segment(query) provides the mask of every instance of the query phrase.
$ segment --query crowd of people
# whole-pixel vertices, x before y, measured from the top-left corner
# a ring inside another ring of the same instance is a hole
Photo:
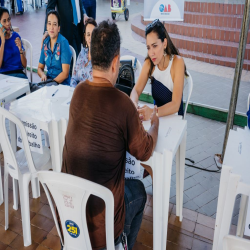
[[[59,84],[68,85],[75,88],[70,107],[69,119],[63,154],[62,172],[78,176],[100,184],[110,189],[114,196],[115,207],[114,212],[115,244],[118,244],[125,233],[127,237],[128,249],[132,249],[141,225],[143,213],[147,197],[144,186],[140,180],[124,180],[125,171],[126,151],[140,160],[145,161],[151,156],[157,141],[159,117],[175,114],[183,115],[183,104],[182,100],[184,81],[184,77],[187,73],[183,59],[172,42],[165,27],[158,19],[146,26],[145,32],[148,54],[145,60],[139,77],[129,97],[115,87],[118,75],[120,63],[120,47],[121,43],[120,34],[116,24],[109,21],[103,21],[97,25],[95,18],[95,13],[85,11],[81,2],[69,13],[70,5],[73,0],[60,5],[60,1],[52,0],[48,2],[45,28],[46,32],[42,40],[41,53],[38,68],[38,74],[43,82],[51,80],[46,86]],[[0,31],[0,73],[20,77],[26,77],[23,70],[27,63],[20,36],[11,29],[11,19],[7,9],[0,8],[0,20],[2,27]],[[93,249],[105,249],[105,204],[99,199],[91,195],[88,202],[86,211],[89,233]],[[147,80],[151,78],[152,94],[155,104],[154,109],[145,105],[139,108],[138,100],[146,85]],[[69,44],[75,49],[77,56],[76,65],[71,75],[71,53]],[[146,133],[140,120],[151,120],[151,127]],[[150,170],[149,166],[144,165],[145,169]],[[47,66],[47,74],[43,71]],[[57,5],[58,12],[54,10]]]

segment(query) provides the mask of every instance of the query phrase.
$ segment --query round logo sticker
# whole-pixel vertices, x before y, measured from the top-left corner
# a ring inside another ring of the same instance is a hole
[[[80,230],[78,226],[75,222],[68,220],[65,223],[66,229],[70,236],[74,238],[77,238],[80,234]]]

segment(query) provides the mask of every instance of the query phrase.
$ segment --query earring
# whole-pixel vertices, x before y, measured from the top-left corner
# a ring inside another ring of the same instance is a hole
[[[165,58],[167,54],[166,53],[165,48],[164,50],[164,56]]]

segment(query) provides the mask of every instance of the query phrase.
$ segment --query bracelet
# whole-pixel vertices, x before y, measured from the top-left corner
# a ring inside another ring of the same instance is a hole
[[[22,54],[23,54],[23,50],[22,52],[19,53]]]

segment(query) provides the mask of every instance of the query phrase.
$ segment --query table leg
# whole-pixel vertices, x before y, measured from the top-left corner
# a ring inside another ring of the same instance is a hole
[[[163,209],[162,203],[162,199],[163,179],[163,155],[159,153],[155,152],[154,151],[152,163],[153,177],[153,183],[154,187],[153,188],[153,249],[161,249],[162,228],[163,219],[162,216],[162,207]]]
[[[61,172],[62,154],[60,148],[59,134],[58,127],[58,122],[54,120],[52,120],[48,125],[48,131],[50,144],[51,156],[53,171],[60,172]]]
[[[248,196],[242,194],[241,197],[240,208],[238,220],[236,236],[243,237],[245,229],[245,226],[247,214],[248,200]]]
[[[1,168],[1,161],[0,163],[0,186],[1,184],[0,189],[0,206],[3,202],[3,195],[2,182]]]
[[[162,237],[161,250],[165,250],[166,249],[167,237],[168,221],[169,213],[169,202],[170,194],[171,178],[172,164],[173,160],[173,156],[172,152],[165,150],[164,149],[163,158],[163,173],[162,198],[163,203],[162,214],[162,221],[163,219],[162,228]]]
[[[187,132],[185,132],[181,143],[177,151],[176,156],[176,215],[179,216],[179,221],[182,221],[183,215],[182,216],[183,204],[183,199],[184,185],[185,165],[185,160],[186,146],[186,142]]]
[[[224,208],[227,191],[230,174],[232,170],[232,168],[227,166],[223,166],[222,169],[220,181],[219,191],[217,208],[216,221],[214,235],[213,246],[213,250],[217,250],[219,238],[219,234],[221,229],[221,223],[223,215]]]

